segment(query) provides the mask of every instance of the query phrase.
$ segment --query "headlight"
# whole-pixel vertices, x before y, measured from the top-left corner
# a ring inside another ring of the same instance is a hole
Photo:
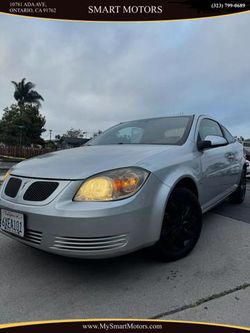
[[[3,177],[2,182],[2,183],[10,176],[11,170],[10,168],[5,174]]]
[[[132,167],[130,168],[123,168],[105,172],[92,177],[83,182],[83,183],[77,192],[74,198],[74,201],[109,201],[121,199],[126,198],[136,193],[141,187],[147,178],[150,172],[140,168]]]

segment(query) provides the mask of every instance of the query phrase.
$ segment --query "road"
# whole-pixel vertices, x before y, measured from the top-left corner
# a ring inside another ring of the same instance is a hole
[[[1,266],[0,285],[0,323],[39,320],[78,318],[142,318],[177,319],[223,323],[235,325],[250,326],[249,306],[250,292],[250,187],[249,183],[245,203],[241,205],[235,205],[225,202],[212,211],[204,215],[204,225],[200,241],[193,252],[188,257],[173,263],[164,263],[159,261],[147,249],[136,253],[115,259],[90,261],[69,259],[45,253],[23,245],[0,234],[0,262]]]

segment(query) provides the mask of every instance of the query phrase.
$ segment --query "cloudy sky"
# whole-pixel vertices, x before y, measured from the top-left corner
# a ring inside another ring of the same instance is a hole
[[[62,134],[71,127],[91,132],[100,129],[104,130],[114,124],[125,120],[182,113],[202,113],[214,116],[228,127],[234,135],[250,136],[250,13],[231,16],[199,20],[155,23],[81,23],[19,18],[14,16],[0,15],[0,117],[4,108],[14,102],[12,80],[19,81],[24,77],[36,84],[36,89],[45,99],[41,111],[46,117],[46,129],[53,130],[52,135]]]

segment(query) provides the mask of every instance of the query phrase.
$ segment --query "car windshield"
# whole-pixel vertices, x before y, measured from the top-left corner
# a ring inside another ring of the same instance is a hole
[[[177,117],[169,117],[138,120],[119,124],[107,130],[95,138],[89,141],[87,145],[99,145],[122,144],[153,144],[176,145],[180,145],[185,142],[189,133],[192,124],[193,116],[179,116]]]

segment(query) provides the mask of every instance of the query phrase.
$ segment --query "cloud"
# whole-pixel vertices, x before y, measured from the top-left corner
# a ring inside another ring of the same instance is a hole
[[[211,19],[188,21],[153,23],[80,23],[39,20],[0,15],[0,26],[0,111],[13,102],[13,87],[9,81],[13,80],[18,81],[24,77],[37,84],[37,90],[45,99],[41,111],[47,118],[46,129],[53,129],[53,134],[62,133],[71,127],[80,128],[89,132],[100,129],[104,129],[116,123],[126,120],[180,113],[204,113],[215,117],[222,122],[235,134],[250,137],[249,114],[250,104],[249,100],[250,84],[250,36],[248,32],[250,20],[250,13]]]

